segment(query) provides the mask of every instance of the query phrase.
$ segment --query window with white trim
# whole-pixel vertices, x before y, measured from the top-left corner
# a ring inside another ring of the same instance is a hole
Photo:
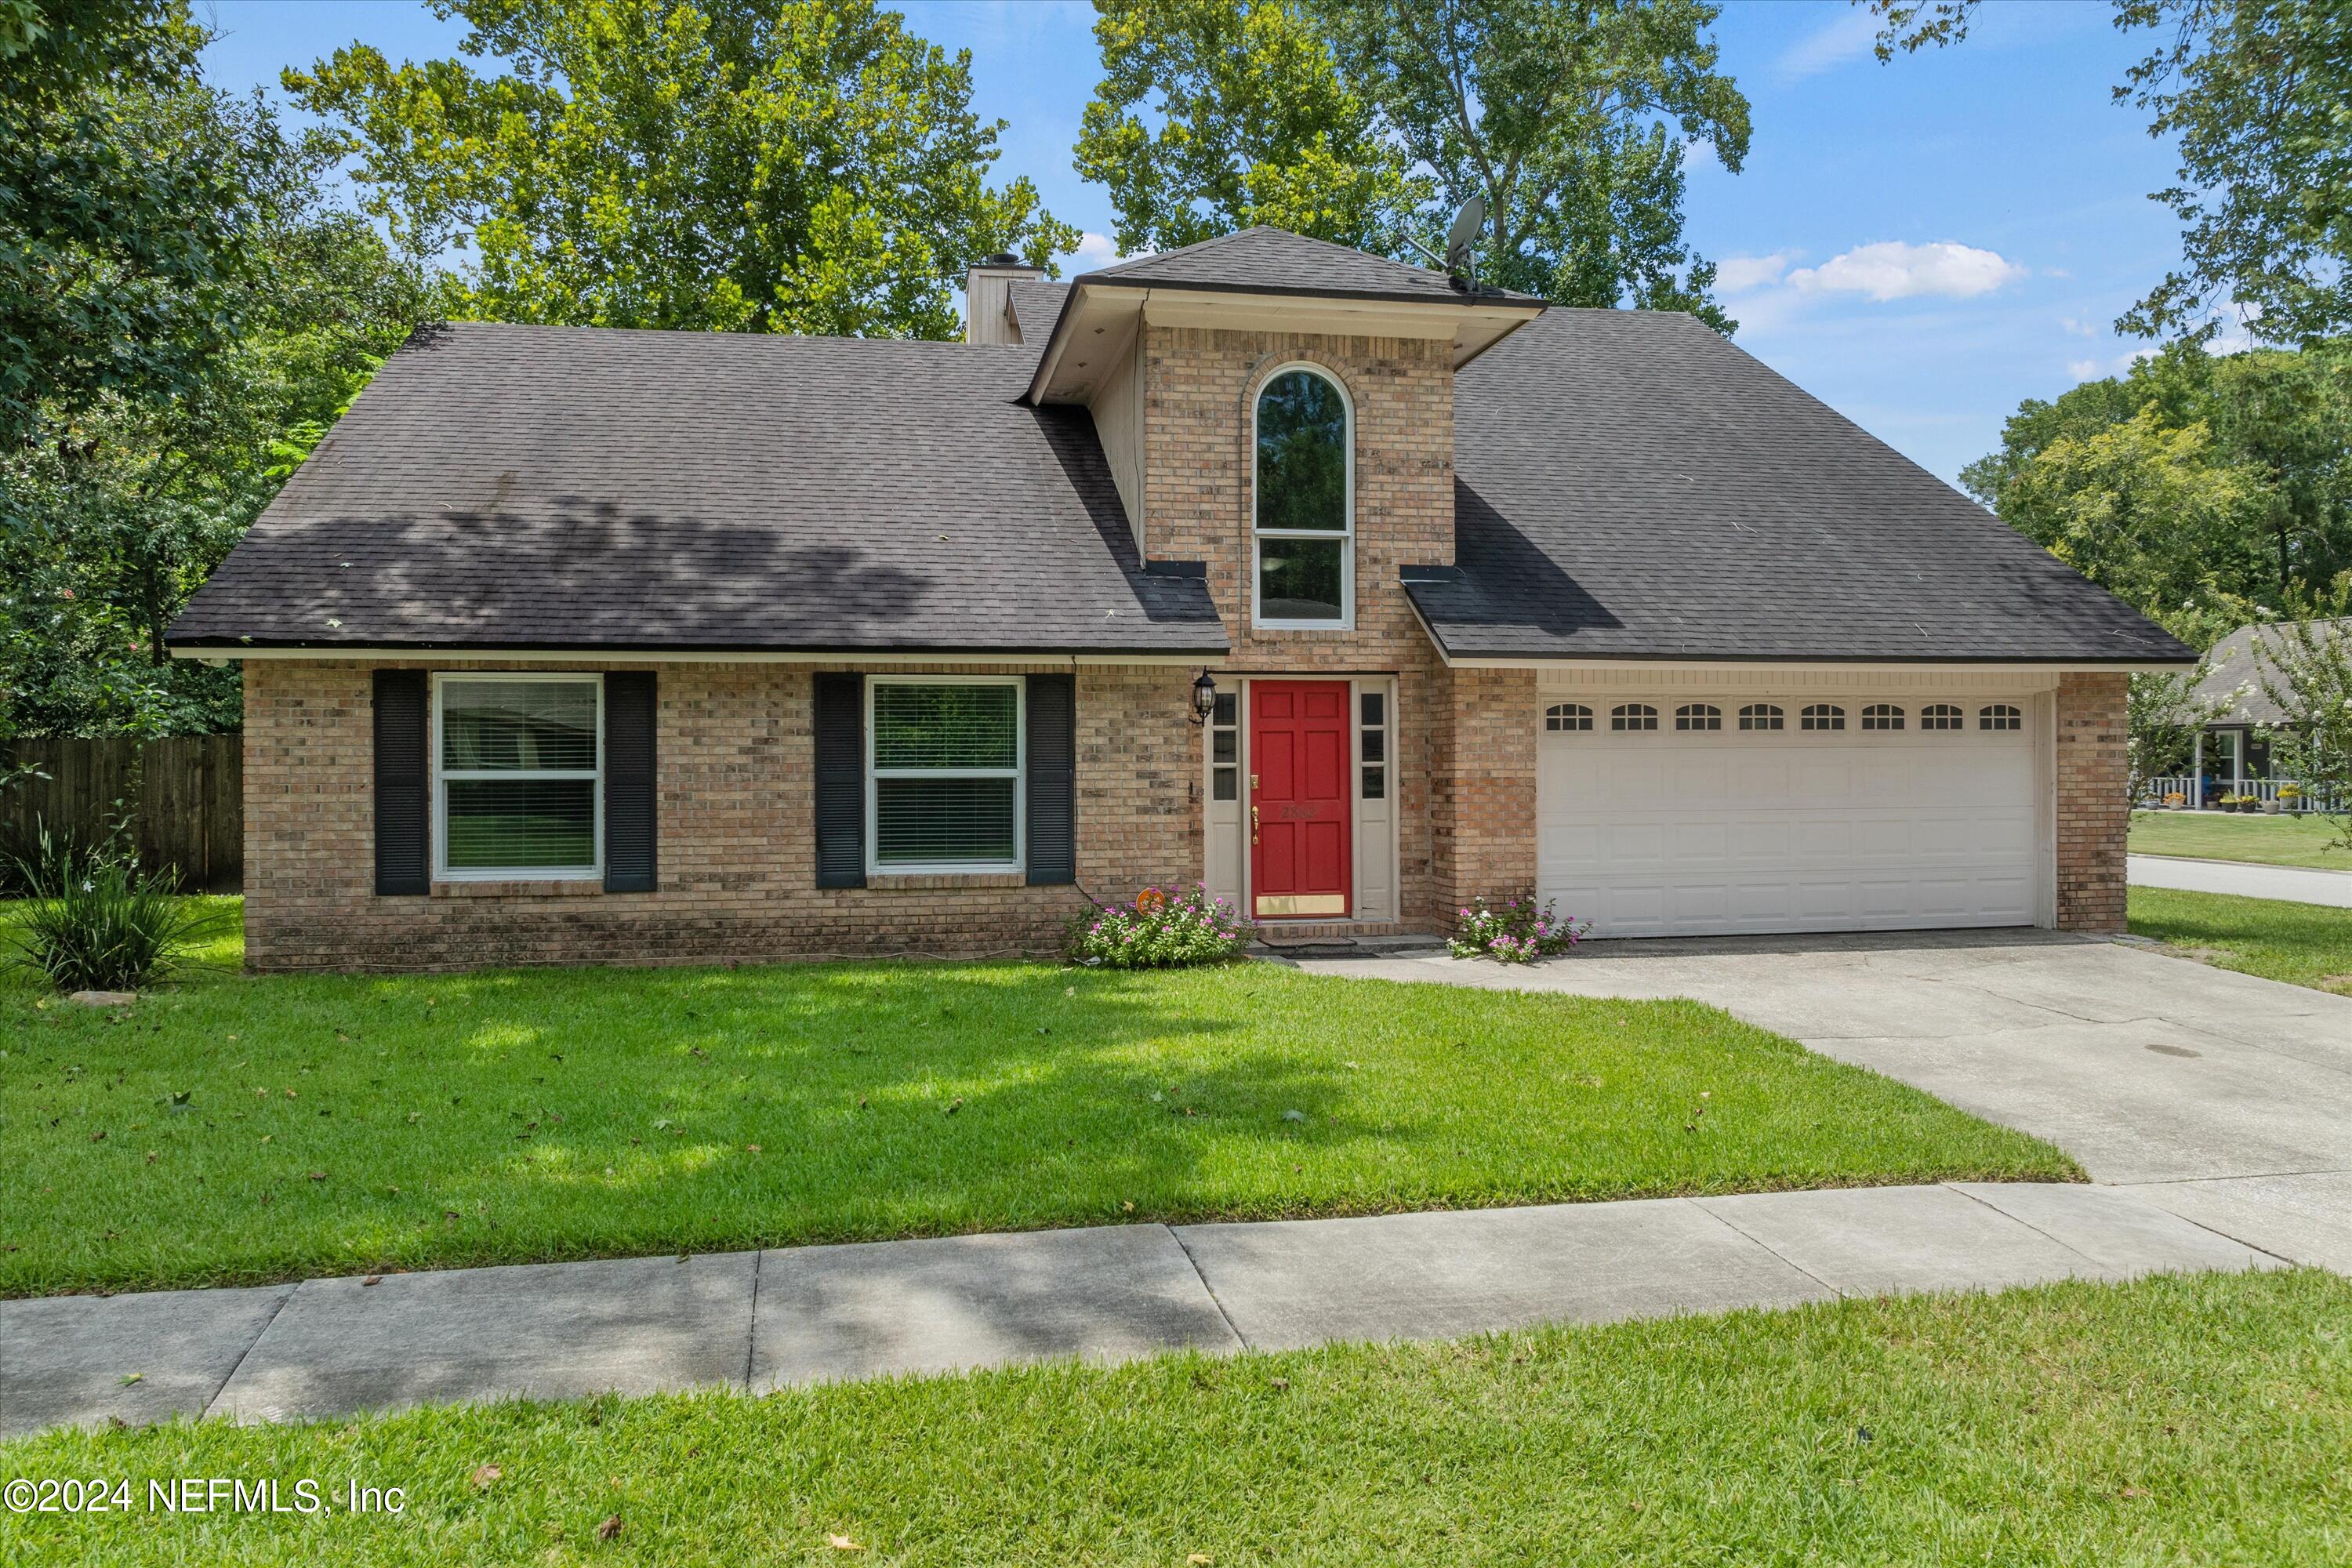
[[[1743,705],[1738,713],[1738,729],[1748,731],[1776,731],[1784,729],[1784,711],[1778,706],[1767,703]]]
[[[1649,705],[1634,703],[1619,705],[1612,710],[1611,729],[1615,731],[1654,731],[1658,728],[1656,709]]]
[[[1930,703],[1922,708],[1920,717],[1920,728],[1924,731],[1956,731],[1964,728],[1964,711],[1957,705],[1947,703]]]
[[[1564,703],[1550,706],[1546,710],[1546,730],[1554,732],[1569,732],[1590,731],[1593,727],[1591,709],[1582,704]]]
[[[1905,728],[1905,711],[1900,706],[1884,703],[1874,703],[1864,707],[1862,713],[1861,728],[1866,731],[1900,731]]]
[[[1219,801],[1238,800],[1238,703],[1236,692],[1220,692],[1214,697],[1210,724],[1212,761],[1212,799]]]
[[[1720,731],[1722,727],[1720,709],[1711,704],[1696,703],[1678,706],[1675,714],[1675,729],[1680,731]]]
[[[447,880],[586,879],[600,875],[602,861],[602,677],[594,675],[441,673],[434,678],[436,876]]]
[[[1302,363],[1279,370],[1262,386],[1255,407],[1255,526],[1254,622],[1260,626],[1345,629],[1352,625],[1352,411],[1345,393],[1330,374]]]
[[[872,825],[869,871],[885,874],[1014,871],[1023,868],[1023,682],[1019,677],[872,676],[867,679],[868,816]]]
[[[1845,727],[1845,713],[1842,707],[1826,703],[1816,703],[1805,706],[1801,712],[1801,730],[1810,731],[1843,731]]]
[[[2009,704],[1990,704],[1980,709],[1979,714],[1979,729],[1985,731],[2022,731],[2022,711],[2017,706]]]
[[[1386,798],[1388,712],[1383,691],[1366,691],[1360,694],[1361,795],[1366,801]]]

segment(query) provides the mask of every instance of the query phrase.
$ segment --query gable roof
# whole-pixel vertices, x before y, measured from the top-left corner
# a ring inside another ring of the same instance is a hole
[[[1454,448],[1458,573],[1407,587],[1418,611],[1449,657],[1462,658],[1853,661],[2189,662],[2192,650],[1921,468],[1685,313],[1555,308],[1506,338],[1456,377]]]
[[[1040,350],[1049,336],[1068,293],[1070,285],[1055,281],[1020,279],[1009,284],[1008,304],[1023,344]]]
[[[1202,580],[1145,573],[1087,413],[1023,405],[1034,348],[696,332],[460,323],[422,330],[399,350],[172,626],[172,646],[236,652],[247,647],[1125,652],[1216,655],[1228,645]]]
[[[1173,250],[1123,261],[1075,278],[1073,284],[1101,283],[1252,293],[1295,294],[1360,300],[1460,302],[1467,297],[1541,304],[1535,297],[1486,289],[1475,295],[1455,287],[1444,274],[1263,225]]]
[[[2242,626],[2217,642],[2207,655],[2208,673],[2192,690],[2195,699],[2228,704],[2214,723],[2275,726],[2285,721],[2285,713],[2266,691],[2261,649],[2274,644],[2288,623],[2269,623]],[[2352,618],[2305,622],[2327,640],[2352,637]]]

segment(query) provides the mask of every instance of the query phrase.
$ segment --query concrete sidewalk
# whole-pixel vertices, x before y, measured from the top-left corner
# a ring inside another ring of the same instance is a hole
[[[2117,1279],[2151,1272],[2271,1268],[2279,1261],[2127,1193],[2095,1186],[2017,1184],[1839,1190],[1251,1224],[1147,1225],[697,1256],[389,1275],[266,1288],[0,1301],[0,1436],[116,1418],[139,1424],[186,1414],[278,1421],[425,1403],[727,1387],[761,1392],[809,1382],[980,1367],[1066,1356],[1104,1363],[1187,1347],[1219,1352],[1363,1340],[1453,1336],[1553,1321],[1587,1322],[1803,1303],[1856,1295],[2010,1287],[2073,1277]]]
[[[2251,863],[2134,854],[2127,856],[2127,878],[2131,885],[2225,894],[2352,909],[2352,870],[2273,866]]]

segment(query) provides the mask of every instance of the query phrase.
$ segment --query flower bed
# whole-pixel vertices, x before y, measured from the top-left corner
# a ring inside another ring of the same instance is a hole
[[[1125,969],[1164,968],[1220,962],[1238,956],[1253,940],[1254,929],[1227,900],[1209,894],[1203,887],[1189,891],[1169,891],[1151,887],[1138,895],[1131,907],[1098,906],[1073,921],[1066,942],[1069,957],[1079,963]]]
[[[1567,952],[1591,929],[1590,923],[1559,917],[1551,900],[1538,906],[1534,900],[1512,900],[1496,909],[1481,897],[1458,910],[1456,930],[1448,939],[1448,950],[1457,958],[1490,957],[1503,963],[1525,963]]]

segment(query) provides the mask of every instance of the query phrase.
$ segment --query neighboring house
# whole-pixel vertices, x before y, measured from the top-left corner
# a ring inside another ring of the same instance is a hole
[[[1539,894],[1612,936],[2032,924],[2103,931],[2123,924],[2126,671],[2194,660],[2165,633],[1688,315],[1558,308],[1264,227],[1052,284],[1003,258],[971,272],[966,344],[463,324],[420,331],[318,448],[171,631],[176,654],[245,661],[248,962],[264,969],[1044,950],[1084,900],[1198,881],[1297,935],[1442,929],[1471,897]]]
[[[2192,806],[2212,805],[2224,794],[2275,799],[2278,784],[2290,781],[2274,773],[2269,732],[2284,725],[2286,716],[2266,689],[2263,644],[2280,634],[2278,624],[2257,624],[2240,628],[2216,643],[2207,657],[2208,673],[2192,690],[2194,700],[2219,705],[2218,716],[2201,730],[2189,775],[2179,791]],[[2352,635],[2352,619],[2310,623],[2329,639]]]

